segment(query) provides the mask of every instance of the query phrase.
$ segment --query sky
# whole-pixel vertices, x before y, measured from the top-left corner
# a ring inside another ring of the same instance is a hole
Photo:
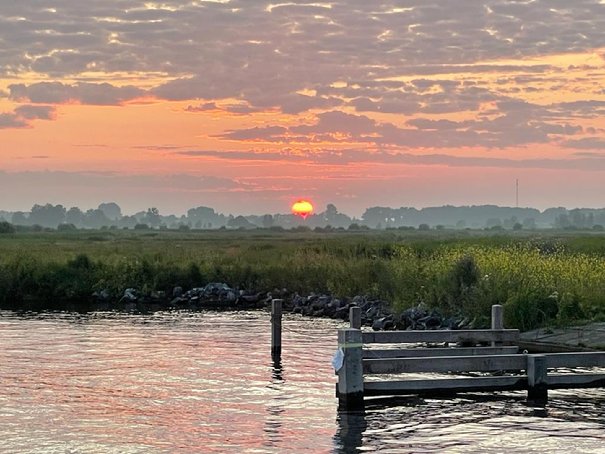
[[[416,206],[491,204],[516,205],[515,182],[519,180],[519,206],[605,207],[605,0],[388,0],[287,1],[282,3],[257,0],[167,0],[159,2],[131,0],[1,0],[0,5],[0,210],[28,210],[36,202],[88,208],[113,200],[127,213],[155,206],[164,214],[178,214],[200,204],[233,214],[284,213],[297,198],[309,198],[319,211],[332,202],[341,212],[358,216],[369,206]]]

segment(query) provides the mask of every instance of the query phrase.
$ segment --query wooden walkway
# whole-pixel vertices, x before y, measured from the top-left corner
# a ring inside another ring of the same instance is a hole
[[[547,352],[576,351],[586,351],[605,350],[605,323],[593,323],[582,326],[563,328],[543,328],[522,333],[521,332],[519,344],[521,348],[534,351]]]
[[[592,372],[573,373],[569,369],[582,368],[605,367],[605,352],[538,354],[519,353],[519,331],[502,328],[502,306],[493,306],[492,311],[492,330],[450,330],[362,332],[360,328],[358,308],[352,308],[350,316],[352,327],[338,331],[339,354],[341,361],[335,361],[338,378],[337,394],[341,408],[352,409],[363,407],[365,397],[408,394],[439,395],[467,392],[479,392],[517,390],[528,390],[528,400],[540,403],[546,402],[548,389],[605,387],[605,372],[596,373]],[[411,378],[409,374],[422,374],[422,378]],[[562,373],[557,369],[568,369],[566,373]]]

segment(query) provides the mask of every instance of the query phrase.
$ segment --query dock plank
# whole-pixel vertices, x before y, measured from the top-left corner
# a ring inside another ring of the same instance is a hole
[[[486,355],[439,357],[395,358],[381,359],[363,359],[363,374],[393,374],[427,372],[468,372],[472,371],[485,372],[491,372],[505,370],[524,370],[527,366],[527,355],[518,354],[514,355]]]
[[[403,343],[421,343],[425,342],[440,343],[463,343],[476,344],[482,342],[516,343],[519,339],[519,331],[515,329],[511,329],[493,330],[488,329],[484,330],[421,330],[366,332],[363,333],[363,344],[376,343],[396,344]]]
[[[575,352],[573,353],[566,353],[546,354],[546,363],[548,368],[559,368],[566,367],[564,368],[587,367],[605,367],[605,352]]]
[[[547,385],[549,389],[560,389],[583,388],[590,388],[605,387],[605,374],[594,374],[590,373],[588,374],[548,374],[546,379]]]
[[[516,354],[520,349],[516,346],[508,346],[504,347],[466,347],[434,348],[381,349],[364,349],[363,356],[368,359],[416,357],[431,357],[454,356],[485,355]]]
[[[527,376],[506,376],[500,377],[457,378],[445,379],[410,380],[398,381],[388,381],[364,382],[364,394],[367,396],[390,395],[421,394],[438,395],[469,392],[482,392],[516,390],[523,390],[527,389]]]

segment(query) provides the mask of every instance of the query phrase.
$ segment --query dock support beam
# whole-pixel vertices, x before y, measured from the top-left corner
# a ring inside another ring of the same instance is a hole
[[[281,349],[282,341],[281,343],[282,319],[282,304],[283,300],[279,299],[272,299],[271,318],[271,323],[272,327],[271,336],[271,353],[273,361],[279,361],[281,358]]]
[[[342,410],[360,410],[364,408],[364,389],[363,376],[362,353],[362,334],[360,329],[349,328],[338,330],[338,345],[344,354],[344,360],[342,366],[338,371],[338,389],[339,408]]]
[[[528,392],[527,401],[532,404],[543,405],[547,403],[548,397],[546,355],[527,355],[527,366]]]
[[[350,327],[356,329],[360,329],[361,327],[361,308],[357,306],[351,306],[349,310],[349,313]]]

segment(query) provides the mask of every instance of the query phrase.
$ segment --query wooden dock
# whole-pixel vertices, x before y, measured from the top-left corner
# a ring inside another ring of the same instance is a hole
[[[527,390],[529,402],[546,403],[548,389],[605,387],[605,372],[595,373],[589,371],[580,373],[568,371],[562,374],[558,369],[565,369],[605,367],[605,352],[589,352],[538,354],[519,353],[519,330],[503,329],[502,306],[493,306],[492,311],[492,329],[482,330],[443,330],[364,332],[360,328],[359,308],[351,308],[351,328],[338,330],[339,354],[342,360],[337,366],[338,383],[337,392],[341,409],[357,409],[363,407],[365,397],[413,394],[426,395],[443,395],[467,392],[485,392],[515,390]],[[431,374],[428,378],[410,378],[410,374]]]

